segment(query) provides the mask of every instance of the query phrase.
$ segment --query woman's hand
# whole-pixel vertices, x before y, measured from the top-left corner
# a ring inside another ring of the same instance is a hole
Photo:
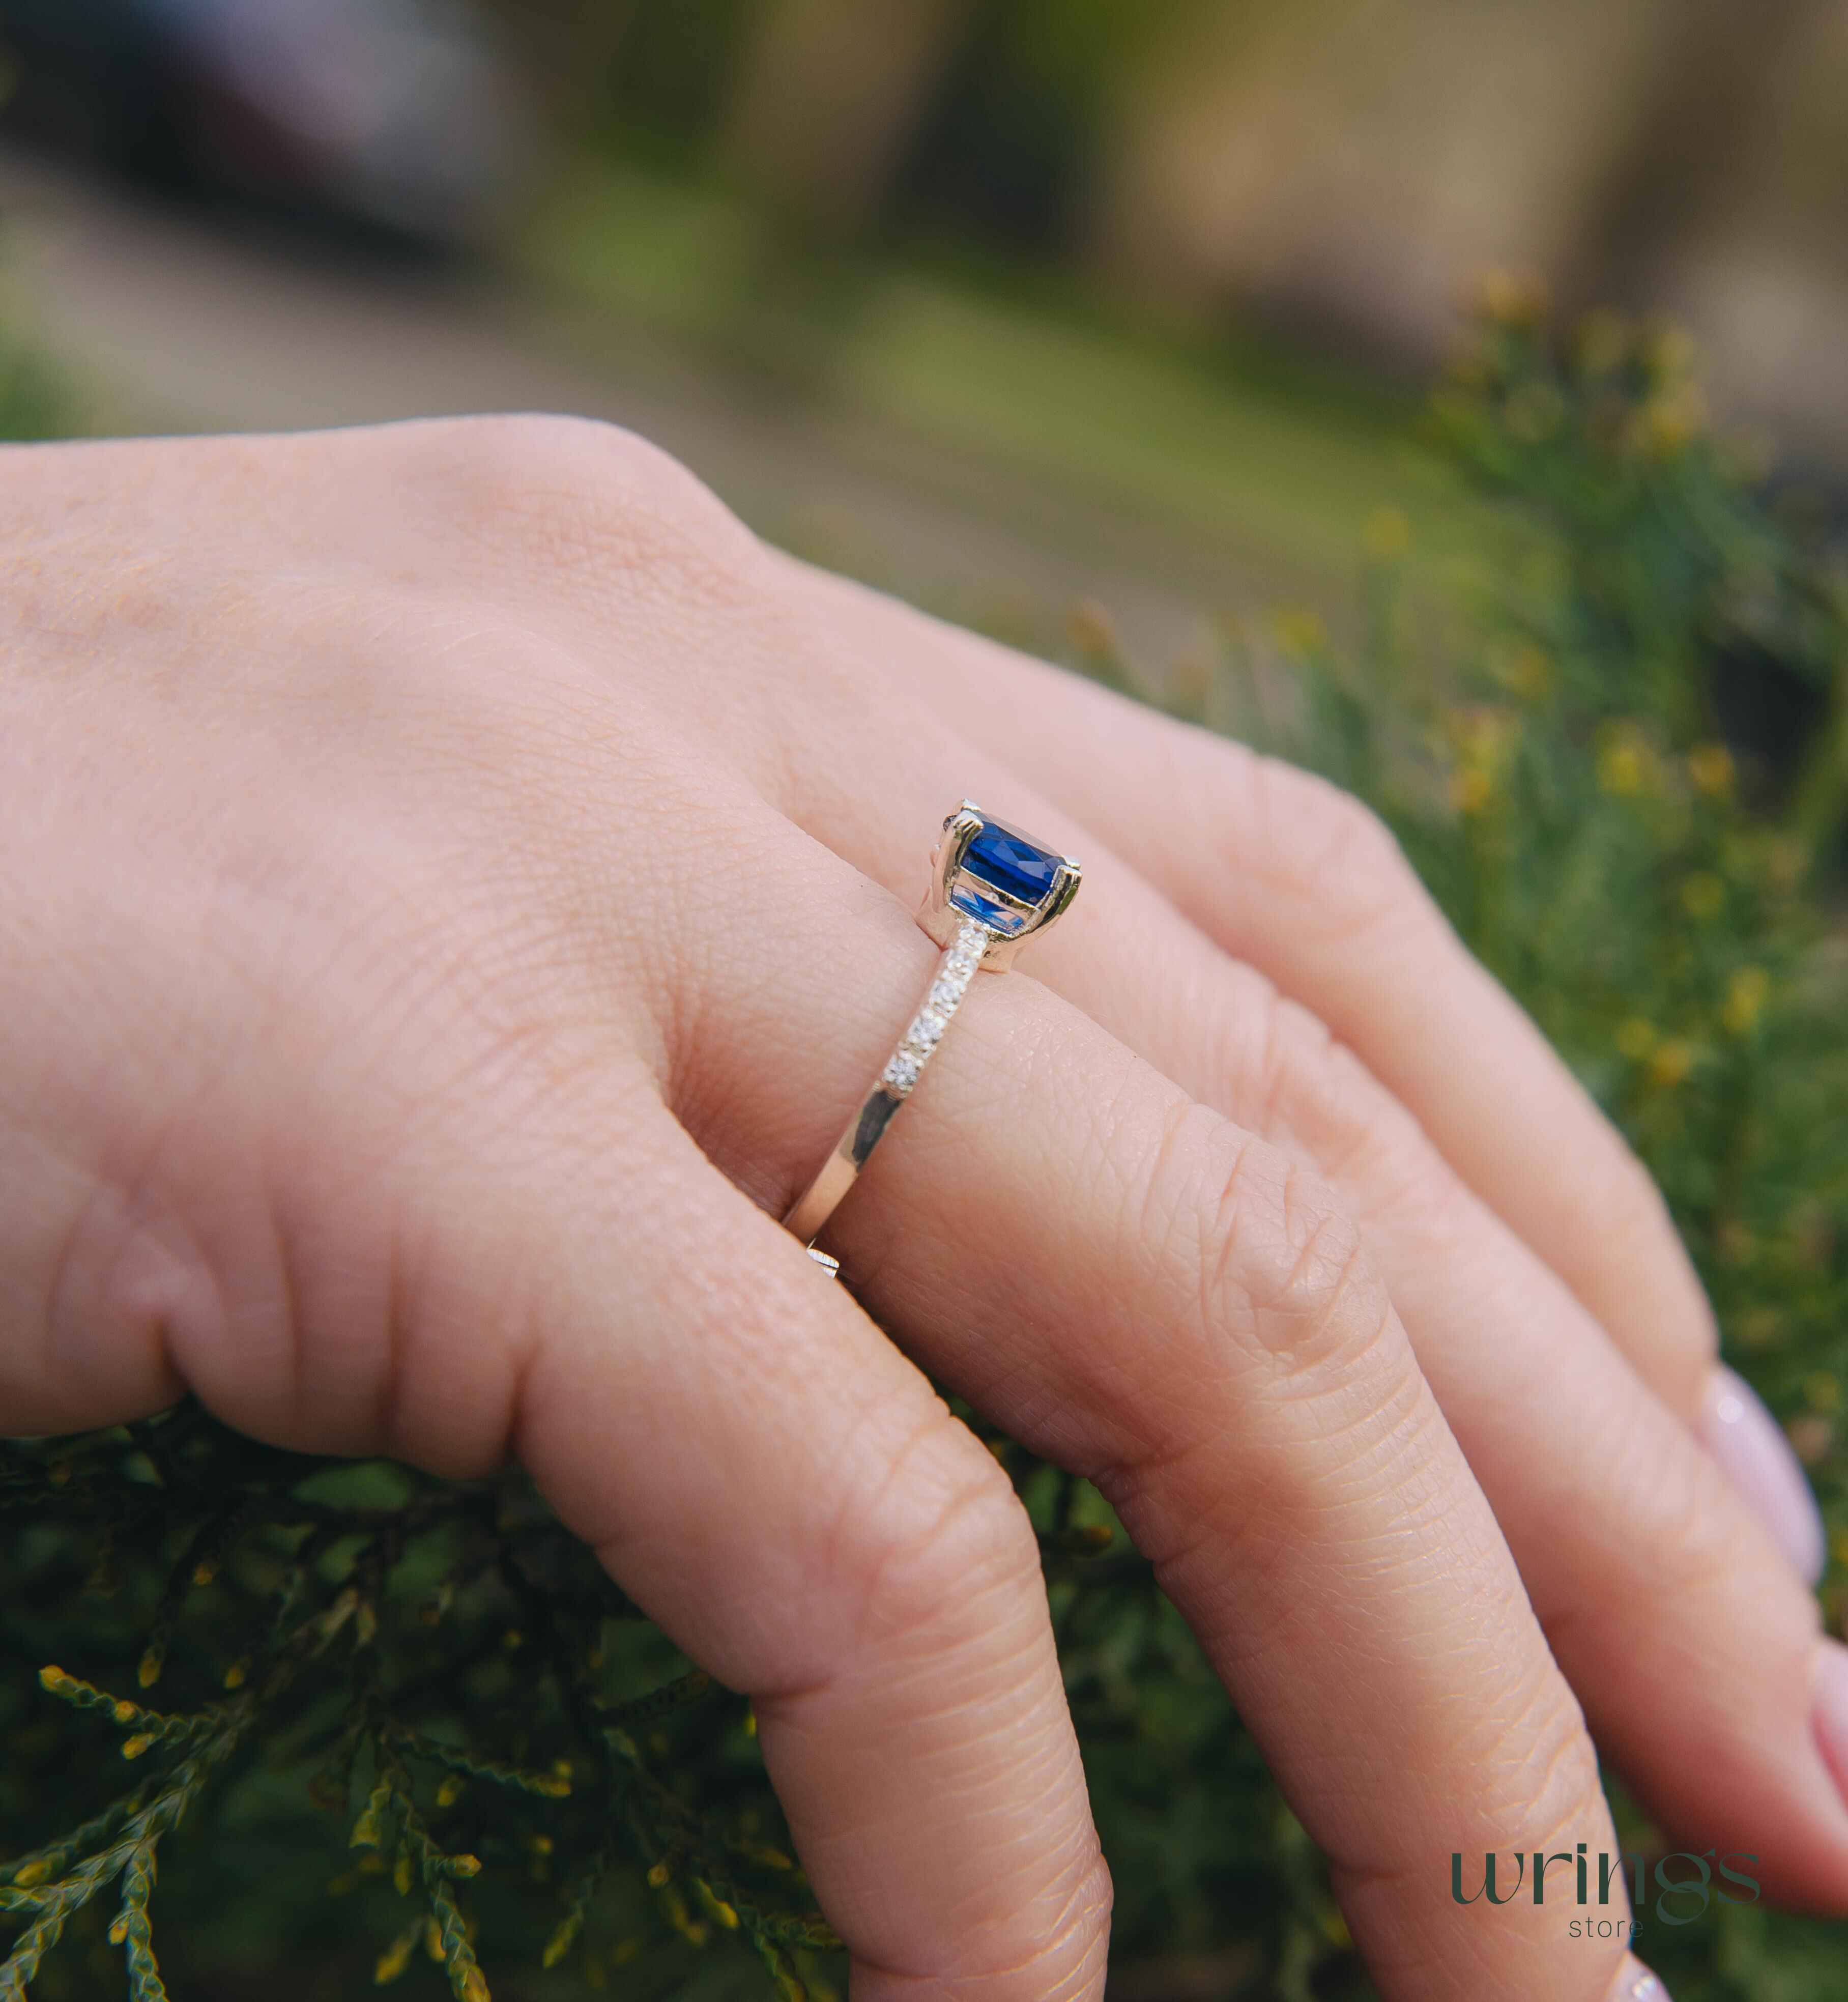
[[[1028,1523],[996,1465],[931,1392],[923,1369],[1108,1495],[1198,1634],[1334,1871],[1345,1913],[1386,1996],[1599,2002],[1637,1976],[1620,1947],[1569,1937],[1568,1868],[1546,1906],[1453,1903],[1452,1853],[1616,1851],[1585,1721],[1686,1847],[1752,1851],[1771,1894],[1830,1910],[1848,1906],[1848,1818],[1811,1721],[1835,1675],[1808,1593],[1694,1435],[1714,1383],[1713,1327],[1651,1188],[1523,1017],[1459,948],[1376,825],[1329,789],[776,557],[661,455],[598,427],[523,418],[326,436],[12,450],[0,498],[0,1425],[39,1433],[126,1419],[191,1390],[235,1425],[308,1450],[392,1453],[458,1477],[518,1453],[563,1517],[689,1654],[756,1700],[765,1753],[821,1903],[853,1951],[856,1997],[1077,1997],[1100,1990],[1109,1909]],[[905,1113],[829,1230],[853,1291],[829,1284],[774,1219],[818,1167],[904,1027],[936,958],[912,917],[937,823],[964,794],[1083,856],[1085,894],[1014,979],[978,981]],[[1808,1522],[1773,1468],[1794,1552]]]

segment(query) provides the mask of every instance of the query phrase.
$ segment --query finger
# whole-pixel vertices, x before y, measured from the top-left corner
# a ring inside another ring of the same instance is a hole
[[[521,1378],[518,1448],[567,1522],[597,1548],[615,1578],[696,1659],[754,1698],[765,1758],[819,1903],[851,1949],[856,2001],[944,1993],[1027,2002],[1100,1995],[1108,1937],[1109,1885],[1091,1826],[1030,1525],[999,1467],[859,1310],[674,1128],[654,1139],[647,1174],[560,1218],[556,1188],[544,1191],[560,1277],[544,1307],[548,1339]],[[629,1338],[622,1370],[609,1367],[612,1310]],[[639,1213],[641,1232],[611,1227]]]
[[[1412,1112],[1465,1181],[1559,1273],[1674,1411],[1695,1421],[1717,1345],[1712,1315],[1653,1183],[1529,1018],[1464,949],[1381,826],[1352,799],[1309,776],[1144,709],[1067,673],[938,623],[844,581],[807,571],[804,581],[868,658],[885,661],[952,718],[982,715],[985,741],[1005,746],[1009,766],[1116,850],[1226,951],[1256,966],[1320,1018]]]
[[[1491,1938],[1450,1896],[1451,1853],[1613,1841],[1578,1711],[1546,1650],[1500,1535],[1347,1224],[1312,1177],[1177,1090],[1083,1017],[1027,978],[978,981],[919,1090],[831,1229],[856,1289],[928,1365],[1043,1453],[1100,1482],[1204,1642],[1306,1823],[1330,1854],[1349,1919],[1386,1994],[1431,2002],[1484,1991],[1601,2001],[1618,1958],[1581,1958],[1548,1912],[1528,1907]],[[753,835],[735,843],[755,859],[728,930],[750,947],[701,965],[695,1039],[672,1042],[665,1058],[703,1148],[773,1208],[797,1193],[884,1061],[934,959],[903,912],[828,853],[786,859]],[[815,913],[820,932],[792,931],[775,913]]]
[[[311,1064],[260,1107],[263,1124],[315,1143],[271,1146],[274,1188],[257,1194],[243,1168],[258,1108],[246,1079],[170,1134],[159,1179],[159,1213],[192,1220],[183,1259],[137,1234],[92,1213],[42,1329],[19,1329],[14,1412],[37,1419],[68,1399],[58,1338],[80,1327],[89,1347],[89,1421],[113,1420],[140,1408],[150,1354],[159,1356],[167,1395],[188,1387],[232,1425],[283,1446],[331,1453],[389,1452],[455,1478],[481,1476],[514,1449],[569,1526],[595,1547],[622,1587],[699,1662],[755,1700],[764,1755],[818,1900],[853,1952],[856,1999],[954,1992],[993,2002],[1100,1994],[1110,1904],[1054,1649],[1034,1533],[998,1465],[840,1288],[825,1284],[797,1245],[704,1161],[614,1037],[527,1024],[515,1076],[490,1047],[442,1082],[408,1052],[365,1092]]]

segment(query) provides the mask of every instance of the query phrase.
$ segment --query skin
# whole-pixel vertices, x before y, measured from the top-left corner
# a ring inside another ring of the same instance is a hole
[[[996,1465],[932,1391],[926,1372],[1107,1492],[1199,1637],[1334,1873],[1344,1913],[1388,2002],[1600,2002],[1637,1973],[1620,1944],[1571,1941],[1558,1910],[1455,1905],[1452,1851],[1615,1850],[1590,1732],[1686,1847],[1756,1851],[1767,1894],[1821,1911],[1848,1908],[1848,1819],[1809,1728],[1816,1610],[1689,1430],[1715,1354],[1713,1324],[1653,1188],[1531,1026],[1461,950],[1378,826],[1332,790],[767,552],[680,468],[627,435],[569,420],[518,418],[289,438],[11,449],[0,502],[0,1425],[38,1434],[127,1419],[191,1390],[235,1426],[310,1451],[391,1453],[459,1477],[518,1454],[571,1526],[689,1653],[756,1700],[765,1754],[823,1907],[851,1947],[859,2002],[1097,1997],[1110,1908],[1028,1523]],[[978,982],[928,1076],[828,1234],[852,1288],[828,1283],[776,1223],[883,1063],[935,964],[912,915],[936,823],[964,793],[1083,857],[1084,895],[1013,976]]]

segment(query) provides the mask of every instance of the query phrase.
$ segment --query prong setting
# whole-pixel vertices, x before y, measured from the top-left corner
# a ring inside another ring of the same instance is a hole
[[[936,943],[947,950],[957,936],[961,917],[950,904],[951,889],[971,846],[986,824],[975,803],[965,798],[943,822],[941,838],[933,855],[931,883],[919,916],[919,924]]]
[[[920,925],[938,944],[947,947],[964,921],[972,919],[983,925],[990,940],[982,962],[984,970],[1001,971],[1010,965],[1020,944],[1056,920],[1075,898],[1083,872],[1076,858],[1062,856],[985,815],[974,801],[965,799],[944,821],[942,837],[933,856],[930,885],[918,916]]]

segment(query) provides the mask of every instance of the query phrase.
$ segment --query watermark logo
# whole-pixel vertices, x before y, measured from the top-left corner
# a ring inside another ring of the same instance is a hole
[[[1480,1864],[1456,1852],[1452,1857],[1452,1896],[1457,1904],[1508,1905],[1525,1893],[1536,1906],[1545,1905],[1550,1889],[1556,1905],[1609,1908],[1615,1890],[1620,1906],[1627,1898],[1634,1917],[1574,1918],[1570,1924],[1573,1936],[1601,1937],[1634,1934],[1646,1910],[1664,1926],[1692,1924],[1707,1913],[1714,1900],[1743,1905],[1759,1901],[1760,1882],[1742,1866],[1757,1864],[1758,1855],[1743,1852],[1676,1852],[1654,1860],[1630,1852],[1588,1854],[1588,1844],[1580,1841],[1573,1852],[1485,1852]]]

